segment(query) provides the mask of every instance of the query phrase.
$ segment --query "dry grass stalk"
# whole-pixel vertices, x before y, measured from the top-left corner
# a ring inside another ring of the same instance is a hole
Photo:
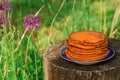
[[[120,15],[120,5],[116,10],[114,15],[111,27],[110,32],[109,38],[110,36],[110,38],[114,38],[114,34],[116,34],[112,32],[114,32],[114,28],[117,23],[118,19],[118,18]]]

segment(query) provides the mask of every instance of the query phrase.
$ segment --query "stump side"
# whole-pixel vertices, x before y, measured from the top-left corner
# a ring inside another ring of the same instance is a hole
[[[46,50],[44,54],[44,59],[45,75],[45,80],[120,80],[120,57],[119,59],[120,55],[120,45],[117,44],[120,44],[120,40],[113,39],[109,39],[109,46],[113,48],[115,51],[115,56],[111,59],[107,61],[97,64],[93,65],[85,66],[78,64],[70,62],[69,62],[65,60],[60,57],[60,53],[63,48],[67,46],[65,45],[66,41],[65,40],[60,42],[61,43],[58,43],[54,45],[53,45]]]

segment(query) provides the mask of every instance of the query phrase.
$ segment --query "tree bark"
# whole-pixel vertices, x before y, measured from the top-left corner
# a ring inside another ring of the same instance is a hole
[[[60,55],[61,50],[66,46],[66,42],[65,40],[51,46],[49,48],[45,50],[44,55],[44,66],[45,80],[120,80],[120,40],[113,39],[109,39],[109,46],[113,48],[115,51],[115,56],[111,59],[107,61],[92,65],[87,65],[87,66],[74,63],[70,62],[67,61],[61,58]]]

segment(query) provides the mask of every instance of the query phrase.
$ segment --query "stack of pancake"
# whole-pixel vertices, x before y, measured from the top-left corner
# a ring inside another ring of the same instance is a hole
[[[90,31],[77,31],[79,32],[75,32],[71,33],[67,40],[67,46],[65,52],[66,52],[66,56],[71,59],[81,61],[92,61],[99,60],[105,58],[108,54],[109,53],[108,48],[108,42],[107,38],[104,34],[100,32]]]

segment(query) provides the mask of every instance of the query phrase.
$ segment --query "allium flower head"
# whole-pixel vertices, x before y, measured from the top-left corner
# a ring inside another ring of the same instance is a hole
[[[10,2],[7,0],[2,0],[2,2],[0,4],[0,13],[2,12],[6,13],[4,12],[10,12],[11,8]]]
[[[40,19],[36,16],[32,14],[29,15],[25,17],[23,22],[23,26],[26,30],[30,30],[37,29],[40,25]]]
[[[0,25],[1,27],[3,23],[2,20],[2,16],[0,16]]]
[[[0,3],[0,27],[3,27],[9,24],[9,20],[7,16],[4,14],[10,11],[11,10],[11,6],[9,1],[7,0],[1,0]]]
[[[0,27],[4,27],[5,25],[9,25],[9,21],[10,22],[8,17],[0,16]]]
[[[1,5],[0,8],[0,15],[4,15],[5,12],[3,8],[2,7]]]

